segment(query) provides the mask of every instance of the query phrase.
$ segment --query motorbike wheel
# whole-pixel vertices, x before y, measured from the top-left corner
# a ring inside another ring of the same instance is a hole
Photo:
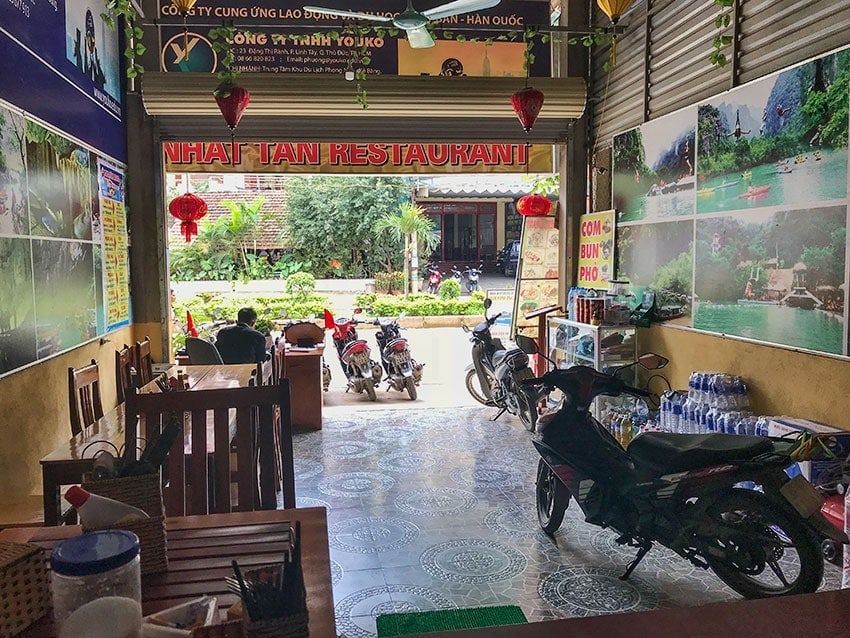
[[[377,396],[375,390],[374,385],[371,379],[364,379],[363,384],[365,390],[370,401],[376,401]]]
[[[543,531],[549,535],[553,535],[559,528],[562,523],[564,515],[569,503],[569,495],[565,494],[566,490],[549,466],[541,459],[538,464],[536,487],[536,501],[538,521]]]
[[[466,375],[465,384],[468,391],[473,398],[480,403],[486,406],[491,407],[495,405],[491,400],[487,399],[480,387],[480,383],[475,369],[470,369]]]
[[[736,489],[709,510],[713,522],[723,528],[722,537],[714,539],[707,556],[711,568],[729,587],[748,599],[816,592],[821,583],[824,569],[823,555],[813,534],[798,516],[783,505],[777,505],[760,492]]]
[[[405,387],[409,396],[410,400],[415,401],[417,398],[417,389],[414,381],[412,377],[405,377]]]

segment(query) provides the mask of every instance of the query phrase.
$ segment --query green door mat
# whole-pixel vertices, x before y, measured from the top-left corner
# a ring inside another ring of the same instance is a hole
[[[526,623],[527,619],[518,606],[495,606],[489,607],[429,611],[423,612],[386,614],[378,616],[376,620],[378,638],[433,632],[468,629]]]

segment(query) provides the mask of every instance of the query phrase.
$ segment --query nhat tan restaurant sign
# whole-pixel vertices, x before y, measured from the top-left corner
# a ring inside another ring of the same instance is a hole
[[[552,148],[548,145],[500,144],[336,143],[260,142],[254,143],[206,142],[164,142],[163,147],[166,172],[309,173],[340,174],[411,173],[455,173],[460,172],[483,173],[553,172]]]
[[[578,285],[586,288],[607,289],[609,280],[613,278],[614,258],[614,242],[615,214],[613,210],[603,212],[581,215],[580,223],[578,273]]]

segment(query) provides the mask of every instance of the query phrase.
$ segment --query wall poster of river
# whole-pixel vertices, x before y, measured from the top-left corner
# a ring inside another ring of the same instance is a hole
[[[671,322],[684,327],[831,354],[850,356],[850,312],[847,302],[849,272],[847,235],[850,210],[848,139],[850,128],[850,51],[850,46],[735,88],[613,137],[612,198],[616,211],[617,277],[630,280],[638,297],[647,287],[656,293],[655,320]]]
[[[696,301],[693,322],[694,328],[836,354],[844,354],[845,316],[847,206],[833,206],[812,210],[762,211],[696,220],[694,293]]]

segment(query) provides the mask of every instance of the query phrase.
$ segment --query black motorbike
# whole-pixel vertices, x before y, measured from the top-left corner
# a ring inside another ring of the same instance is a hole
[[[417,387],[421,381],[423,365],[412,358],[407,339],[401,337],[400,326],[397,319],[384,319],[376,318],[373,323],[377,326],[376,337],[383,367],[386,374],[385,380],[389,383],[388,389],[394,389],[400,391],[406,390],[411,400],[417,400]]]
[[[629,386],[615,375],[603,374],[587,366],[557,369],[523,383],[543,392],[562,391],[560,408],[540,416],[533,442],[541,457],[537,469],[536,494],[538,521],[545,532],[552,535],[559,528],[571,498],[575,499],[589,523],[613,529],[620,534],[615,542],[637,548],[637,554],[621,578],[626,579],[657,541],[700,568],[711,568],[725,583],[747,599],[813,592],[820,586],[824,565],[815,532],[839,542],[847,542],[846,536],[829,523],[820,512],[820,500],[811,484],[800,476],[790,480],[784,470],[793,463],[789,455],[796,442],[762,437],[715,434],[672,434],[652,431],[638,435],[625,450],[608,430],[590,415],[591,404],[598,394],[647,396],[645,391]],[[639,362],[650,370],[662,367],[668,360],[653,354],[641,355]],[[526,353],[536,353],[536,343],[521,336],[516,340]],[[744,489],[743,482],[755,484],[758,489]]]
[[[495,420],[505,412],[519,417],[526,429],[533,432],[537,421],[537,398],[532,390],[521,385],[522,381],[535,377],[530,368],[528,355],[519,348],[505,349],[500,339],[492,337],[491,328],[502,313],[488,317],[487,313],[493,302],[488,298],[484,300],[485,320],[470,330],[466,325],[461,326],[465,332],[471,332],[472,352],[472,364],[468,367],[465,381],[467,389],[473,398],[484,405],[497,407],[501,410],[490,420]]]

